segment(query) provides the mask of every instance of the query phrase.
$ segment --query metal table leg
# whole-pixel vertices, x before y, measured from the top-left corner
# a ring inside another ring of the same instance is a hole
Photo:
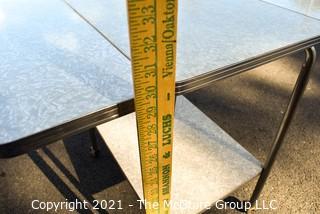
[[[263,188],[272,168],[279,150],[282,144],[287,131],[290,124],[299,101],[302,96],[308,82],[310,74],[312,70],[316,60],[316,51],[314,47],[312,47],[305,50],[305,62],[302,67],[301,71],[298,77],[294,88],[292,93],[284,116],[282,120],[276,136],[274,140],[272,148],[264,165],[264,167],[254,190],[250,200],[253,205],[258,198]]]
[[[95,134],[96,132],[96,128],[92,128],[89,130],[90,140],[91,142],[90,153],[92,157],[97,157],[99,154],[99,149],[97,143],[97,139]]]

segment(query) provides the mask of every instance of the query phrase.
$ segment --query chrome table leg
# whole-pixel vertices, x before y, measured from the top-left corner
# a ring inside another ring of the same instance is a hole
[[[289,101],[285,114],[282,120],[276,136],[273,143],[271,150],[268,155],[268,157],[265,163],[262,171],[257,183],[250,200],[253,205],[258,198],[263,188],[272,168],[279,150],[282,144],[287,131],[294,115],[297,106],[302,96],[308,82],[310,74],[314,66],[316,59],[316,51],[314,47],[312,47],[305,50],[305,62],[302,67]]]

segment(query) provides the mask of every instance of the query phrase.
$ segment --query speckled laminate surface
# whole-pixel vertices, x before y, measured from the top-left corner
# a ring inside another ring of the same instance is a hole
[[[298,12],[315,18],[320,19],[320,0],[262,0],[266,2],[267,2],[286,8],[293,10]]]
[[[61,1],[55,0],[46,1],[34,0],[1,0],[0,5],[0,116],[0,144],[11,142],[83,116],[90,112],[116,104],[132,97],[132,92],[130,64],[125,58],[76,14]],[[227,0],[208,1],[180,0],[179,21],[177,80],[185,80],[224,66],[240,62],[244,60],[290,44],[304,40],[320,34],[320,21],[256,0],[241,0],[237,1]],[[129,48],[127,31],[125,1],[112,0],[106,1],[98,0],[86,1],[68,1],[102,31],[119,47],[128,53]]]
[[[0,0],[0,144],[10,142],[77,118],[132,97],[132,87],[129,61],[122,56],[106,41],[61,1],[57,0],[44,1],[40,0]]]
[[[172,199],[172,203],[178,205],[172,208],[172,213],[186,214],[197,213],[218,200],[221,199],[260,173],[261,168],[259,162],[249,153],[209,118],[199,110],[184,97],[180,96],[177,100],[176,107],[175,126],[173,152]],[[135,118],[135,114],[133,113],[105,124],[98,126],[98,130],[105,140],[107,145],[139,196],[143,198],[140,164]],[[178,206],[179,202],[188,204],[185,209]]]
[[[286,46],[320,35],[320,22],[280,7],[257,0],[216,0],[212,1],[204,0],[179,0],[178,34],[177,59],[177,80],[182,81],[225,66],[231,65]],[[109,38],[112,40],[115,45],[129,55],[129,47],[128,32],[125,0],[66,0],[84,16]]]

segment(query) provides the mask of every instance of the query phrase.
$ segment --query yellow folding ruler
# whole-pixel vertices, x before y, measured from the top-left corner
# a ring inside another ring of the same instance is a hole
[[[175,76],[176,54],[177,16],[177,0],[127,0],[131,49],[132,69],[134,83],[135,103],[140,155],[145,205],[147,213],[169,213],[172,165],[172,152],[173,130],[175,95]]]

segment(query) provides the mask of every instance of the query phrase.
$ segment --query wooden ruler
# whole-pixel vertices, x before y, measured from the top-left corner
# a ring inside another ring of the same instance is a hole
[[[177,18],[177,0],[127,0],[132,64],[132,70],[134,83],[135,103],[142,175],[145,204],[147,213],[169,213],[169,205],[171,184],[172,162],[172,150],[175,94],[175,81]]]

